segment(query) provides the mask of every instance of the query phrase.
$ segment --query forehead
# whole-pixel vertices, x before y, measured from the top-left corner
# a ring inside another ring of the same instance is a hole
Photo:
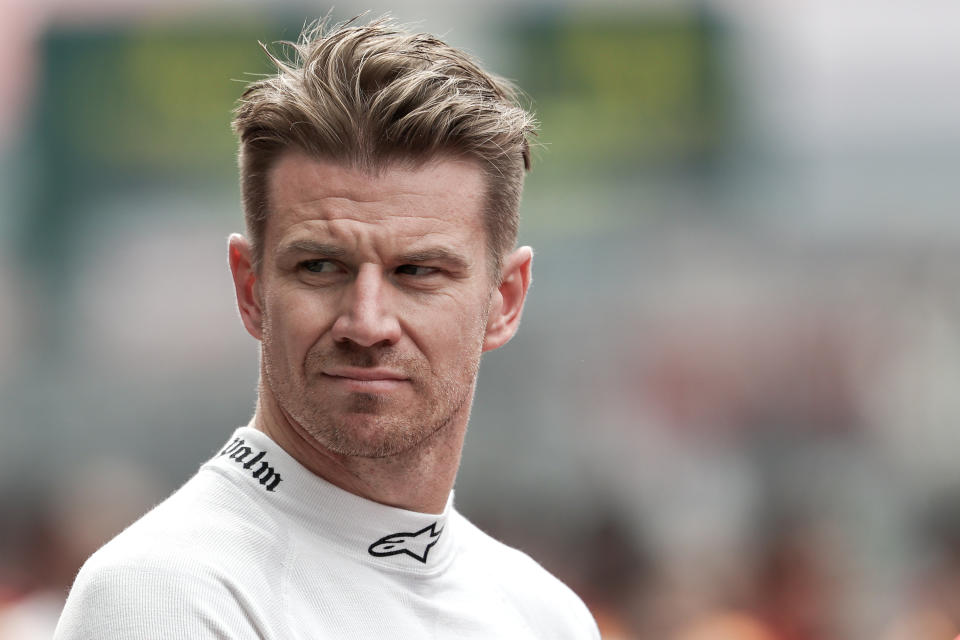
[[[272,169],[268,180],[270,211],[265,228],[265,245],[269,247],[296,234],[315,234],[403,238],[411,239],[422,235],[464,236],[475,240],[483,235],[483,213],[485,182],[483,173],[476,161],[447,157],[439,157],[419,165],[389,164],[374,172],[357,169],[329,160],[317,159],[298,152],[289,152],[280,157]]]

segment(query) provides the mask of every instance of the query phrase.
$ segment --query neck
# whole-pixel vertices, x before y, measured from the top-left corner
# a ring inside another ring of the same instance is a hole
[[[326,449],[280,407],[261,377],[258,402],[252,425],[267,435],[308,470],[342,489],[376,502],[417,512],[436,514],[442,513],[453,486],[458,468],[469,415],[469,404],[454,415],[449,422],[418,444],[399,454],[381,458],[372,458],[341,455]]]

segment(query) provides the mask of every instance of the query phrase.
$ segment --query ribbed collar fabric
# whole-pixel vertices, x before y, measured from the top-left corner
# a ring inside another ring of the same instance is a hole
[[[219,471],[231,478],[249,494],[259,496],[258,501],[287,519],[309,536],[314,536],[365,563],[387,569],[425,575],[437,573],[448,566],[454,551],[453,491],[442,514],[425,514],[380,504],[343,490],[311,472],[292,457],[264,433],[250,426],[237,428],[226,444],[202,468]]]

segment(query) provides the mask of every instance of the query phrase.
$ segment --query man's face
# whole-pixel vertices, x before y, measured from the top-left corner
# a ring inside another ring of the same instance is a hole
[[[282,157],[272,171],[270,182],[271,212],[264,232],[262,261],[256,286],[262,312],[261,332],[264,381],[283,412],[326,449],[345,456],[384,457],[408,450],[453,420],[467,421],[495,283],[490,278],[482,216],[484,184],[481,168],[471,161],[442,158],[415,169],[392,164],[375,176],[292,152]]]

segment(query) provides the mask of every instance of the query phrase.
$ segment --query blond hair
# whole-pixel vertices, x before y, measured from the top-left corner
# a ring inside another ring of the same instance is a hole
[[[502,258],[516,243],[519,204],[525,172],[531,167],[528,137],[536,131],[534,117],[517,103],[517,91],[510,82],[482,70],[472,57],[430,35],[407,32],[385,17],[364,26],[353,26],[352,21],[329,28],[325,19],[304,29],[298,41],[284,43],[292,55],[285,61],[264,48],[277,68],[277,73],[249,84],[242,95],[232,126],[239,138],[240,182],[247,226],[257,265],[262,257],[263,232],[269,210],[268,174],[279,155],[291,149],[374,173],[391,162],[423,162],[444,153],[478,160],[486,179],[485,229],[493,273],[498,277]]]

